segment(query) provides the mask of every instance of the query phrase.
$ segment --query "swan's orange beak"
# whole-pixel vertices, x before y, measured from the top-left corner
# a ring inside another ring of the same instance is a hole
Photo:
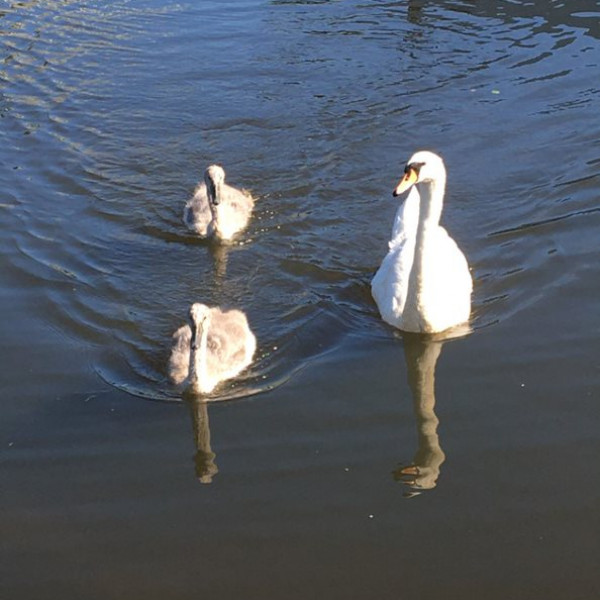
[[[393,192],[393,196],[395,197],[401,194],[411,187],[416,182],[418,178],[418,174],[416,170],[411,167],[407,167],[404,175]]]

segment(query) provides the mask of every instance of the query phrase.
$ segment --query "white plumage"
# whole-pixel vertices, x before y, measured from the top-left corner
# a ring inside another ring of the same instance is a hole
[[[239,310],[223,310],[218,307],[211,308],[203,304],[194,303],[189,310],[190,325],[181,326],[173,335],[173,345],[168,368],[170,378],[175,385],[184,384],[196,393],[205,394],[211,393],[218,383],[236,376],[251,363],[256,349],[256,339],[250,328],[245,314]]]
[[[404,204],[399,207],[394,223],[388,253],[372,281],[372,293],[383,319],[390,324],[404,331],[427,333],[441,332],[468,321],[471,307],[472,280],[466,258],[455,242],[439,224],[443,205],[446,177],[446,171],[442,159],[432,152],[422,151],[413,155],[406,167],[404,176],[394,191],[395,196],[410,188],[410,192]]]
[[[203,238],[213,237],[219,240],[229,240],[246,227],[251,216],[254,204],[254,200],[249,193],[225,184],[225,171],[220,165],[211,165],[206,169],[203,182],[198,185],[193,196],[186,204],[184,210],[184,223],[193,231]]]

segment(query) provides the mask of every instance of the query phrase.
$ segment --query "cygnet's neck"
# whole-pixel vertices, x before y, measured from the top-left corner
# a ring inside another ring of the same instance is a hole
[[[220,204],[216,205],[211,201],[209,202],[210,209],[213,221],[213,230],[218,233],[220,231],[219,227],[220,223],[220,211],[219,209],[221,205]]]
[[[207,348],[208,324],[206,320],[203,324],[196,324],[192,325],[196,328],[196,342],[191,346],[190,361],[190,366],[189,383],[195,391],[204,392],[208,391],[206,385],[208,380],[207,375]],[[200,336],[198,341],[197,335]]]
[[[218,225],[220,209],[218,208],[222,205],[223,181],[220,179],[211,177],[207,172],[204,177],[209,207],[216,227]]]

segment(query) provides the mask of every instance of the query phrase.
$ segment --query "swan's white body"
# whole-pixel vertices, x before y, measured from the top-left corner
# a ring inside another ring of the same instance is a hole
[[[210,308],[204,304],[196,303],[190,307],[190,325],[181,326],[173,335],[173,345],[169,363],[169,376],[176,385],[184,384],[197,394],[208,394],[222,381],[235,377],[250,364],[256,349],[256,339],[250,328],[245,314],[238,310],[225,311],[218,307]]]
[[[254,204],[254,200],[250,194],[225,184],[225,173],[221,166],[211,165],[206,169],[203,182],[198,185],[193,196],[186,204],[184,210],[184,223],[193,231],[203,238],[213,237],[219,240],[229,240],[246,227],[251,216]]]
[[[455,242],[439,224],[445,191],[446,172],[442,159],[431,152],[421,151],[412,156],[405,170],[405,176],[396,189],[395,196],[412,186],[404,204],[399,207],[395,219],[388,253],[371,282],[372,293],[383,319],[388,323],[404,331],[424,333],[441,332],[468,321],[471,307],[472,280],[466,258]]]

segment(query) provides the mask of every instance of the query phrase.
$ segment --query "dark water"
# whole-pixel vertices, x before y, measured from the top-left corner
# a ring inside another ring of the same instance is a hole
[[[385,598],[588,599],[600,597],[600,427],[600,350],[598,233],[600,220],[600,1],[503,2],[209,1],[185,3],[120,0],[112,3],[55,1],[0,3],[0,262],[1,410],[0,429],[1,598]],[[444,223],[467,254],[475,279],[473,334],[446,343],[399,335],[381,323],[369,293],[369,280],[384,255],[396,204],[390,195],[406,158],[423,147],[443,154],[449,175]],[[243,378],[220,391],[223,397],[248,397],[207,407],[182,402],[165,378],[169,338],[193,300],[243,307],[259,340],[259,359]],[[184,203],[208,162],[224,163],[231,182],[250,189],[259,200],[251,226],[233,247],[217,248],[188,235],[180,222]]]

